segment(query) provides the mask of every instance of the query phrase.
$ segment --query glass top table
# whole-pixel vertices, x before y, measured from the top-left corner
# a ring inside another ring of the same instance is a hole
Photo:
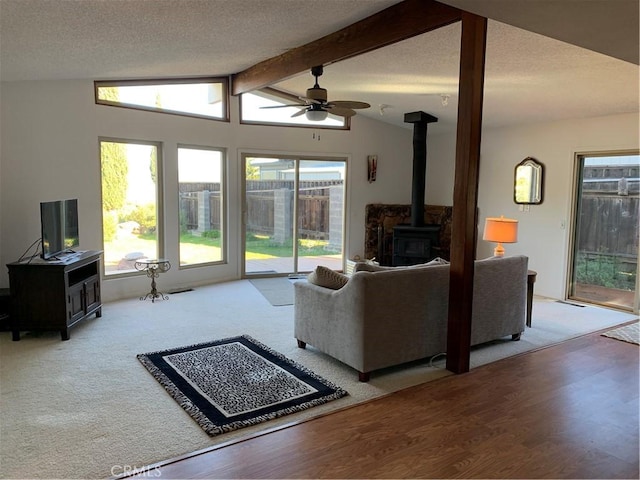
[[[169,271],[171,267],[170,261],[165,259],[140,259],[135,261],[134,267],[139,271],[144,271],[149,278],[151,278],[151,291],[147,294],[141,297],[140,300],[145,300],[150,298],[154,304],[156,298],[167,300],[170,298],[157,290],[156,279],[162,273]]]

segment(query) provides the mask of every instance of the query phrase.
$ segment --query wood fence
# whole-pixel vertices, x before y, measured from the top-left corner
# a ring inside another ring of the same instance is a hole
[[[328,239],[329,235],[330,215],[329,190],[331,186],[343,185],[343,180],[322,180],[318,181],[299,181],[300,194],[298,200],[298,233],[301,238]],[[293,180],[248,180],[247,185],[246,198],[248,211],[247,224],[247,232],[256,234],[273,235],[274,231],[275,201],[274,191],[283,189],[291,190],[295,187]],[[198,192],[209,191],[210,224],[199,230],[219,230],[221,222],[220,183],[181,183],[180,188],[180,210],[182,229],[193,230],[198,230]],[[293,203],[293,194],[289,199]],[[293,209],[292,203],[287,208]]]
[[[597,252],[604,254],[637,254],[638,250],[639,224],[639,212],[640,204],[638,196],[623,196],[600,194],[583,195],[580,215],[578,243],[578,249],[582,251]]]
[[[617,195],[617,184],[612,183],[607,189],[595,188],[591,185],[583,190],[580,209],[579,229],[577,240],[576,275],[580,282],[633,291],[635,289],[640,229],[639,221],[640,199],[636,191],[636,195]]]
[[[188,230],[197,230],[199,225],[198,210],[198,192],[180,192],[180,211],[181,227]],[[209,197],[210,220],[208,226],[205,226],[203,230],[220,230],[221,226],[221,206],[220,191],[216,192],[210,192]]]
[[[299,211],[298,218],[298,236],[301,238],[306,238],[322,240],[328,239],[329,235],[330,208],[329,207],[329,188],[324,189],[317,189],[301,190],[298,201],[298,207]],[[317,193],[309,194],[312,190]],[[319,194],[321,190],[324,194]]]
[[[275,209],[274,190],[255,190],[251,191],[247,191],[246,199],[247,203],[247,212],[246,227],[247,233],[261,234],[268,235],[273,235],[274,231],[274,215]]]

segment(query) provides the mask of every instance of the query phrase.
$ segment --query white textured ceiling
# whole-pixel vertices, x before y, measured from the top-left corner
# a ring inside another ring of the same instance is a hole
[[[200,75],[224,75],[238,72],[260,61],[335,31],[396,3],[397,0],[0,0],[0,80],[127,78]]]
[[[639,0],[441,0],[441,2],[473,13],[592,50],[638,65],[640,48],[639,28],[640,4]]]
[[[638,112],[638,66],[578,47],[493,21],[489,21],[485,73],[483,125],[492,127],[621,113]],[[330,100],[359,100],[369,102],[374,107],[366,114],[399,125],[403,123],[404,113],[421,110],[439,118],[438,123],[429,125],[429,131],[436,133],[455,129],[457,114],[457,100],[461,28],[459,23],[354,58],[326,66],[319,84],[328,90]],[[276,85],[290,92],[302,92],[313,84],[313,77],[308,72]],[[442,103],[442,94],[450,96],[446,107]],[[386,105],[384,116],[380,116],[379,105]]]
[[[148,78],[231,74],[337,30],[393,4],[395,0],[0,0],[0,77],[1,81],[85,79]],[[484,125],[497,126],[638,111],[638,0],[442,0],[494,20],[489,21],[484,106]],[[326,67],[319,84],[329,90],[329,98],[371,102],[373,109],[358,113],[403,126],[403,114],[420,109],[439,117],[439,122],[429,126],[430,131],[443,131],[455,128],[460,27],[454,25]],[[306,72],[278,85],[300,95],[314,82]],[[442,106],[441,93],[450,95],[448,106]],[[390,105],[380,117],[380,104]],[[587,47],[577,47],[551,37]]]

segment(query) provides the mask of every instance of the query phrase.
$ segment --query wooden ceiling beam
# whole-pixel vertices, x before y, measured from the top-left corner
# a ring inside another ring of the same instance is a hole
[[[232,76],[232,94],[237,95],[272,85],[305,71],[316,65],[325,65],[350,58],[442,27],[461,20],[463,11],[433,0],[405,0],[329,35],[266,60]]]

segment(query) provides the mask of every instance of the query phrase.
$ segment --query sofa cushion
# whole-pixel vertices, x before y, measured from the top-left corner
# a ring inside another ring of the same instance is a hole
[[[307,276],[307,281],[320,286],[336,290],[341,288],[349,281],[349,277],[340,273],[323,266],[317,266],[316,269]]]

